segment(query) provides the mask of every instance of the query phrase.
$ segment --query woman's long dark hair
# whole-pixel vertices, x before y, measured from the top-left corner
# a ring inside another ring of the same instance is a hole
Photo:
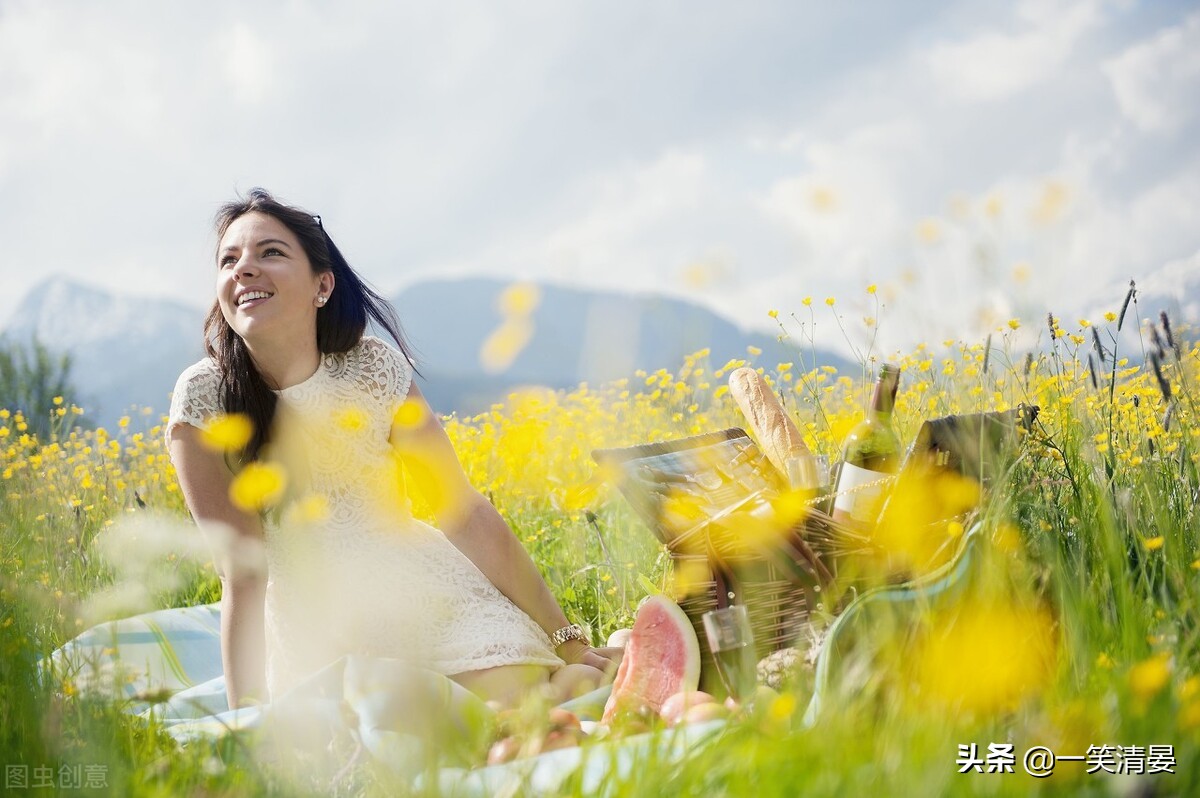
[[[278,201],[266,189],[252,188],[246,197],[223,205],[214,218],[218,245],[231,224],[246,213],[256,212],[271,216],[287,227],[298,238],[315,274],[332,271],[336,285],[326,304],[317,310],[316,344],[321,355],[346,352],[359,343],[366,329],[368,317],[390,336],[409,363],[414,365],[415,359],[393,307],[354,272],[327,233],[320,219],[304,210]],[[207,351],[217,364],[221,374],[222,406],[226,413],[242,413],[253,423],[253,435],[242,454],[242,463],[257,459],[269,440],[278,398],[255,365],[244,341],[225,320],[219,302],[215,301],[205,320],[204,331]]]

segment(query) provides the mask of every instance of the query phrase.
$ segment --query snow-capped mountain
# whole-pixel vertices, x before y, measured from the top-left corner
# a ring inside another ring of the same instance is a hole
[[[406,333],[417,348],[425,396],[438,412],[476,413],[501,400],[516,386],[534,384],[567,389],[584,380],[596,384],[644,369],[677,368],[686,355],[708,346],[716,367],[730,359],[747,357],[747,346],[763,350],[756,362],[769,366],[797,359],[797,350],[767,334],[746,331],[706,309],[678,299],[581,290],[548,285],[539,286],[540,300],[531,312],[533,336],[509,367],[499,374],[488,374],[479,361],[482,345],[502,321],[496,307],[509,282],[470,277],[458,280],[433,280],[414,284],[393,298]],[[203,309],[170,300],[119,295],[57,277],[38,286],[25,298],[4,332],[12,340],[27,340],[34,334],[51,349],[72,354],[71,381],[80,395],[70,398],[85,408],[89,421],[110,426],[132,406],[151,407],[157,416],[168,411],[170,393],[181,370],[203,357],[202,336]],[[817,352],[819,364],[848,368],[848,362],[834,354]]]
[[[168,408],[168,395],[183,368],[203,357],[202,336],[203,309],[170,300],[120,295],[60,278],[53,278],[34,288],[21,304],[4,331],[8,338],[22,342],[35,336],[51,350],[72,355],[71,381],[80,394],[69,398],[84,407],[90,419],[98,423],[111,424],[134,405],[151,407],[160,414]]]

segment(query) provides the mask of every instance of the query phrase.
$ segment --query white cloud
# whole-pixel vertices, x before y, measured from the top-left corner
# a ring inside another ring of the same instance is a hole
[[[1139,129],[1150,132],[1175,132],[1195,118],[1200,88],[1200,12],[1131,46],[1102,66],[1109,78],[1121,112]]]
[[[274,83],[272,45],[243,22],[239,22],[221,37],[218,45],[222,67],[235,99],[244,106],[261,102],[266,99]]]
[[[1049,78],[1070,56],[1077,41],[1100,21],[1099,4],[1095,1],[1054,3],[1043,0],[1024,0],[1017,7],[1017,16],[1023,29],[1019,32],[984,31],[964,40],[942,42],[930,48],[924,59],[935,82],[955,99],[970,101],[986,101],[1004,99]]]

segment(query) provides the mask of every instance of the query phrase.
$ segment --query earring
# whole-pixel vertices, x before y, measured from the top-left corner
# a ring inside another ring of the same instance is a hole
[[[318,294],[316,300],[319,305],[324,305],[329,297]]]

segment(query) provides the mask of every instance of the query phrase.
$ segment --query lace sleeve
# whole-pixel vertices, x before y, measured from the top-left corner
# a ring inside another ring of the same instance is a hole
[[[380,401],[390,416],[404,401],[409,391],[413,374],[413,368],[405,355],[375,336],[364,336],[359,351],[357,375],[361,386],[369,395]]]
[[[173,391],[167,423],[164,430],[164,436],[168,445],[171,440],[171,433],[177,425],[185,423],[198,427],[204,426],[212,416],[221,412],[220,395],[220,375],[215,364],[208,358],[191,366],[180,375]]]

